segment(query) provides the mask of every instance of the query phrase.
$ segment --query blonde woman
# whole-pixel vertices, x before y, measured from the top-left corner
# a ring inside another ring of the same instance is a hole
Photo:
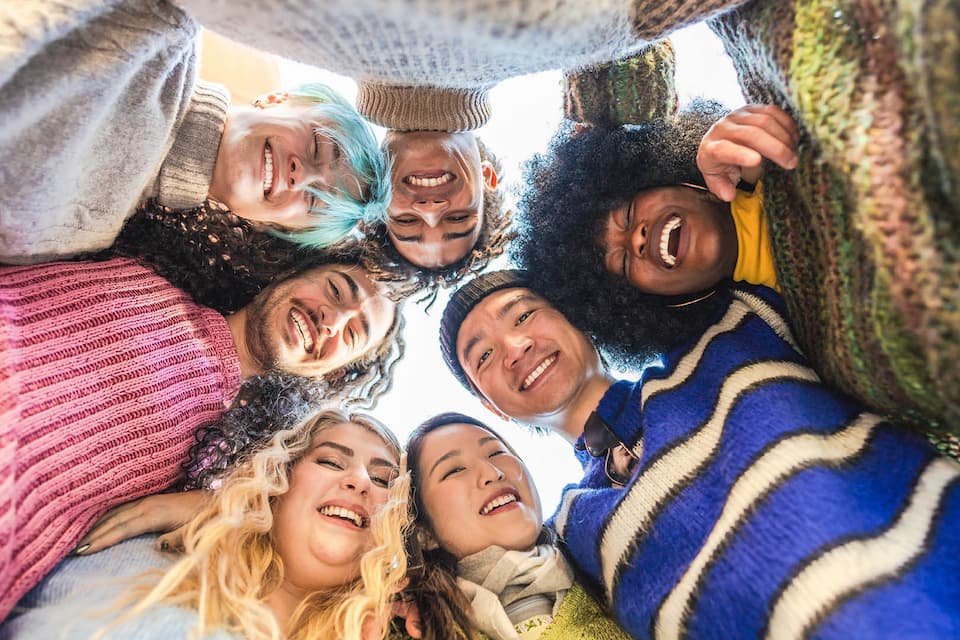
[[[123,607],[104,618],[104,605],[116,601],[117,584],[94,579],[105,569],[134,565],[145,557],[161,558],[150,538],[135,538],[94,556],[71,558],[25,599],[27,611],[0,627],[0,637],[54,637],[66,626],[66,637],[87,637],[98,628],[102,637],[181,637],[185,635],[227,637],[237,634],[247,638],[378,638],[384,635],[394,593],[399,590],[406,566],[402,537],[406,521],[407,475],[399,476],[400,450],[394,435],[370,417],[325,411],[298,427],[278,432],[265,447],[246,459],[225,481],[222,488],[182,530],[184,554],[148,586],[139,577],[138,588],[120,598]],[[48,602],[72,591],[65,599],[52,605]]]

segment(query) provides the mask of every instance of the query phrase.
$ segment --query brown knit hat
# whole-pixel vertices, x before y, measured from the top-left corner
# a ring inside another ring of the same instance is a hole
[[[449,369],[465,388],[475,393],[457,356],[456,345],[461,324],[477,304],[496,291],[511,288],[529,288],[529,280],[525,271],[519,270],[501,270],[480,275],[462,286],[452,294],[444,310],[439,331],[441,353]]]

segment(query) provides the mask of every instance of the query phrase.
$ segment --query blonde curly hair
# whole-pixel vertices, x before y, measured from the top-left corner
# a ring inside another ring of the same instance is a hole
[[[381,638],[385,636],[391,614],[391,599],[401,589],[407,563],[403,541],[408,522],[407,498],[409,478],[397,439],[382,424],[368,416],[326,409],[293,428],[277,432],[266,446],[245,459],[228,478],[203,510],[182,529],[184,554],[153,586],[141,589],[136,603],[118,622],[137,616],[150,607],[161,604],[185,606],[197,610],[196,638],[218,627],[253,639],[292,640],[329,637],[357,639],[370,637],[370,629],[379,629]],[[322,431],[345,423],[354,424],[379,436],[400,460],[400,476],[392,483],[386,504],[371,518],[372,547],[361,556],[357,579],[334,589],[313,592],[301,602],[286,625],[280,625],[265,601],[283,584],[284,567],[271,535],[277,498],[289,491],[289,477],[293,466],[313,449],[313,443]]]

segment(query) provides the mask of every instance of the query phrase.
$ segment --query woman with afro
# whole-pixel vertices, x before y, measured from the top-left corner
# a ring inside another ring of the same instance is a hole
[[[527,167],[518,215],[519,235],[512,249],[514,260],[534,278],[533,288],[540,291],[578,327],[595,337],[617,367],[636,368],[666,350],[700,333],[727,298],[722,292],[737,281],[777,287],[762,208],[762,187],[759,183],[765,157],[788,169],[796,165],[797,128],[791,117],[775,106],[749,105],[726,115],[717,102],[696,101],[676,117],[617,127],[568,126],[557,133],[547,154],[535,157]]]

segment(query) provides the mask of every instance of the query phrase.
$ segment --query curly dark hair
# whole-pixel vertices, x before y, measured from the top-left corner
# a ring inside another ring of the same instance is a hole
[[[388,266],[390,271],[402,273],[411,284],[407,294],[424,293],[418,302],[429,301],[428,306],[432,304],[439,290],[456,284],[467,275],[480,273],[492,260],[503,254],[514,235],[510,228],[512,212],[504,209],[506,197],[503,187],[490,191],[485,191],[483,197],[484,218],[477,243],[471,251],[458,261],[440,268],[427,268],[414,265],[399,254],[388,236],[386,224],[382,222],[368,223],[362,226],[369,243],[369,251],[377,263]],[[476,137],[481,161],[490,161],[501,180],[503,179],[502,163],[480,138]]]
[[[601,245],[590,240],[601,236],[609,210],[622,206],[642,190],[682,183],[705,184],[695,162],[699,142],[709,127],[725,113],[724,107],[716,102],[697,100],[673,118],[611,128],[565,126],[555,135],[546,154],[536,156],[526,164],[516,220],[519,235],[511,247],[510,256],[520,268],[526,269],[531,280],[530,288],[542,294],[576,326],[593,338],[616,368],[636,369],[664,351],[702,332],[727,297],[715,295],[685,306],[671,306],[700,297],[699,293],[681,299],[642,293],[621,276],[606,272]]]

